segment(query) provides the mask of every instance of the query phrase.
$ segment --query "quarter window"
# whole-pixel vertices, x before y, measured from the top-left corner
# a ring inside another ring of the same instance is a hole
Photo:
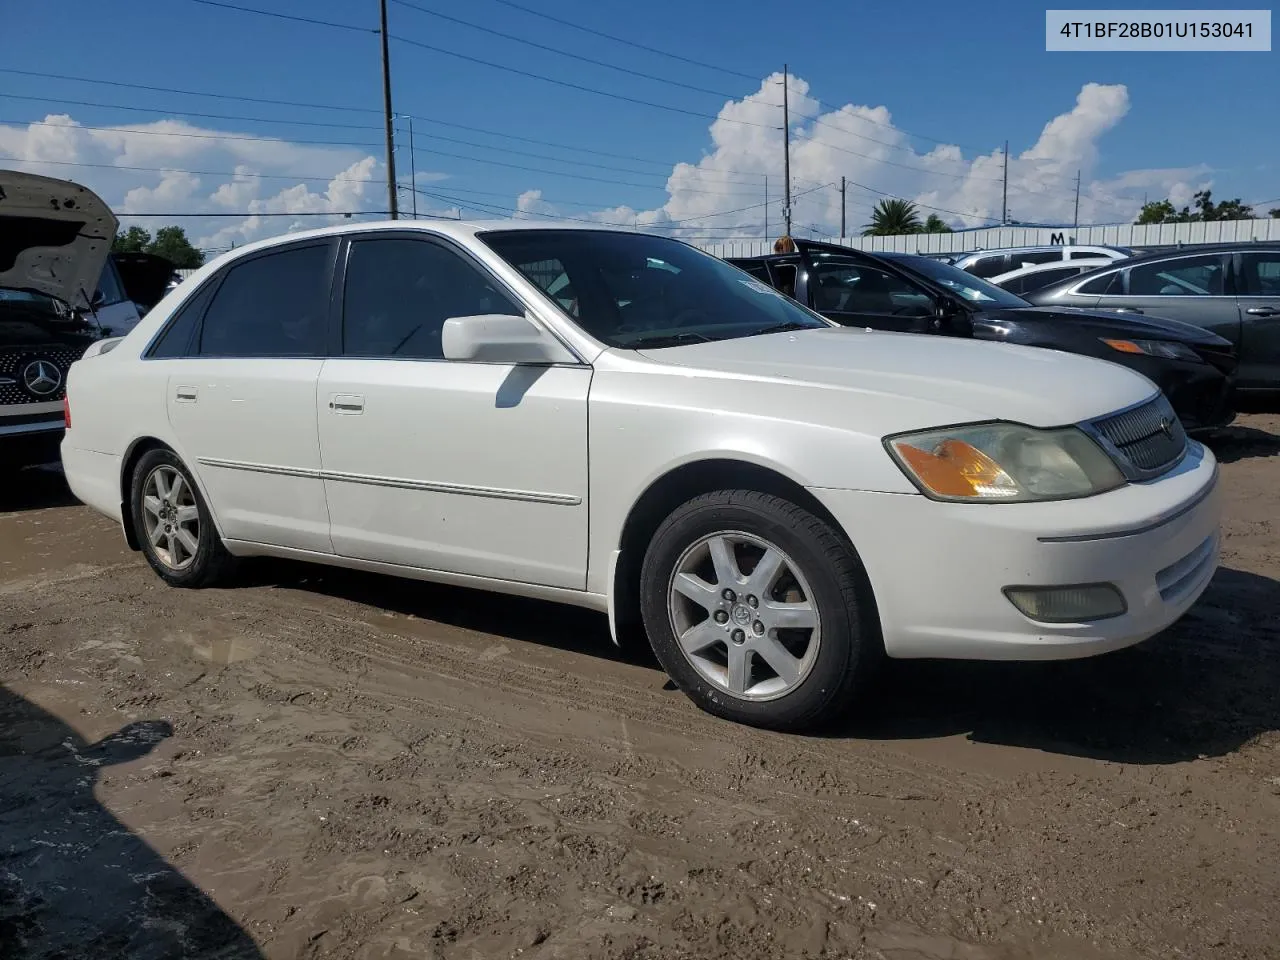
[[[1219,296],[1224,294],[1224,281],[1223,258],[1219,255],[1206,255],[1159,261],[1133,266],[1129,272],[1129,296]]]
[[[324,355],[327,329],[330,243],[291,248],[256,257],[231,267],[215,294],[203,321],[197,354],[204,356],[227,357],[314,357]]]
[[[1120,282],[1123,272],[1118,270],[1113,272],[1100,275],[1089,280],[1080,287],[1078,292],[1082,294],[1102,295],[1109,294],[1119,294],[1121,290]]]
[[[1040,251],[1016,253],[1010,255],[1010,269],[1016,269],[1022,266],[1031,264],[1035,265],[1064,260],[1062,251],[1058,250]]]
[[[166,325],[147,354],[149,358],[164,359],[184,357],[188,355],[193,333],[199,320],[201,314],[210,301],[216,283],[206,283],[191,297],[184,302]]]
[[[345,356],[420,359],[443,359],[442,330],[448,318],[487,314],[525,315],[487,276],[460,256],[435,242],[408,238],[392,237],[354,241],[350,246],[343,301],[343,352]]]

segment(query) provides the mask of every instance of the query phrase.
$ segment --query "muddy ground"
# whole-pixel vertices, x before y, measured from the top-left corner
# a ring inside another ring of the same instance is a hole
[[[0,509],[0,957],[698,958],[817,957],[894,959],[1280,957],[1280,416],[1253,415],[1217,441],[1229,503],[1223,568],[1203,602],[1171,632],[1137,648],[1087,662],[1033,665],[896,663],[882,679],[877,700],[834,736],[781,736],[732,726],[699,713],[646,658],[615,655],[601,617],[554,606],[284,563],[255,564],[235,589],[188,593],[165,588],[108,522],[73,502],[54,472],[27,476]]]

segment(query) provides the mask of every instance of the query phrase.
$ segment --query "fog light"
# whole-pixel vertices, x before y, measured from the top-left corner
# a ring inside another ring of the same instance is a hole
[[[1093,621],[1119,616],[1128,610],[1122,593],[1112,584],[1085,584],[1059,587],[1006,587],[1003,592],[1013,605],[1029,619],[1047,623],[1069,623]]]

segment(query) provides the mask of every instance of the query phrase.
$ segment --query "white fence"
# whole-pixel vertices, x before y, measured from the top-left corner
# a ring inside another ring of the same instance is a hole
[[[866,250],[917,253],[963,252],[981,249],[1052,244],[1098,244],[1141,248],[1224,242],[1280,241],[1280,218],[1148,225],[1128,224],[1080,227],[1002,227],[950,233],[838,238],[810,238]],[[722,257],[744,257],[761,255],[772,251],[773,238],[703,242],[696,245],[713,254]]]

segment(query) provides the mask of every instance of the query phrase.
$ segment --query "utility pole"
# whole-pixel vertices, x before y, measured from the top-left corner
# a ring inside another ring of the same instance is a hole
[[[789,118],[788,95],[788,66],[784,63],[783,94],[784,134],[784,189],[785,193],[784,208],[785,234],[791,236],[791,186],[789,160]]]
[[[409,147],[411,167],[411,185],[412,219],[417,220],[416,201],[417,190],[416,187],[416,164],[414,152],[414,136],[413,131],[412,116],[408,116],[409,140]]]
[[[1081,171],[1078,169],[1076,180],[1075,203],[1075,210],[1073,220],[1073,230],[1078,230],[1079,214],[1079,203],[1081,180]]]
[[[1006,139],[1004,147],[1003,164],[1004,164],[1002,213],[1001,224],[1004,225],[1008,223],[1007,202],[1008,172],[1008,142]]]
[[[842,242],[845,237],[846,233],[846,179],[843,175],[841,178],[841,215],[840,238]]]
[[[767,173],[764,176],[764,236],[767,241],[769,235],[768,222],[769,211],[768,182]]]
[[[388,193],[390,219],[398,219],[398,200],[395,170],[392,102],[388,42],[387,11],[386,0],[380,0],[380,25],[382,68]]]

